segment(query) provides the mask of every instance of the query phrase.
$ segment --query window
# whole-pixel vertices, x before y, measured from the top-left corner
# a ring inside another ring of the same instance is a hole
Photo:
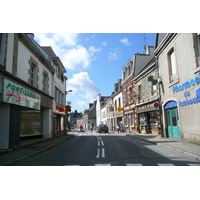
[[[126,90],[124,93],[125,106],[128,106],[128,95]]]
[[[141,100],[142,98],[142,86],[140,84],[138,87],[138,100]]]
[[[157,85],[152,85],[151,88],[151,92],[152,96],[156,94],[157,92]]]
[[[43,91],[46,93],[48,93],[48,75],[46,74],[44,74],[44,75],[43,79],[44,77],[43,84],[44,84]]]
[[[129,88],[129,93],[130,101],[133,100],[132,88]]]
[[[200,66],[200,33],[197,33],[197,40],[198,52],[197,56],[198,66]]]
[[[32,62],[30,70],[30,82],[31,80],[30,84],[35,87],[36,87],[36,67]]]
[[[118,104],[121,108],[121,98],[119,98],[118,100]]]
[[[124,81],[126,77],[125,74],[125,70],[123,73],[123,81]]]
[[[5,42],[6,36],[5,38],[6,34],[0,33],[0,65],[4,65],[4,61],[5,47]]]
[[[175,55],[174,49],[173,49],[168,53],[169,69],[169,73],[170,83],[175,82],[176,82],[178,78],[177,75],[177,68],[176,64]]]

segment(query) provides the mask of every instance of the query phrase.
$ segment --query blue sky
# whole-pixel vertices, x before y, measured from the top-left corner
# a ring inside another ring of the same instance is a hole
[[[35,40],[42,46],[52,46],[55,52],[60,58],[67,71],[66,75],[68,79],[66,90],[73,90],[73,92],[67,94],[67,101],[71,101],[72,111],[76,110],[79,112],[83,112],[84,110],[89,108],[89,103],[93,103],[96,99],[96,95],[100,94],[103,96],[110,96],[112,93],[114,88],[114,84],[117,80],[122,78],[122,67],[126,65],[128,60],[132,58],[135,53],[145,53],[143,47],[145,43],[148,46],[153,46],[155,39],[155,33],[81,33],[74,33],[76,34],[68,33],[35,33]],[[144,35],[146,39],[144,43]]]

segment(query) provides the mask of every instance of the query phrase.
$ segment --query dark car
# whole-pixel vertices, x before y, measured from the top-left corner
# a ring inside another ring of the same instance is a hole
[[[104,124],[101,124],[97,126],[97,133],[104,132],[104,133],[108,133],[108,126]]]

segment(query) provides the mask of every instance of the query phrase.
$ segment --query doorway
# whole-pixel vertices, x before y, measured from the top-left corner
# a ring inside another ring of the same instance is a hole
[[[179,122],[178,110],[176,106],[175,108],[171,108],[166,110],[166,118],[167,132],[169,137],[174,138],[180,139],[181,137],[179,124],[178,122]]]

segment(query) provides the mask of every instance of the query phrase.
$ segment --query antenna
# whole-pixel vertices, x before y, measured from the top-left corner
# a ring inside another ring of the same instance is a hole
[[[145,37],[145,33],[143,33],[144,42],[143,49],[144,49],[143,53],[145,54],[146,50],[146,39],[148,38]]]

